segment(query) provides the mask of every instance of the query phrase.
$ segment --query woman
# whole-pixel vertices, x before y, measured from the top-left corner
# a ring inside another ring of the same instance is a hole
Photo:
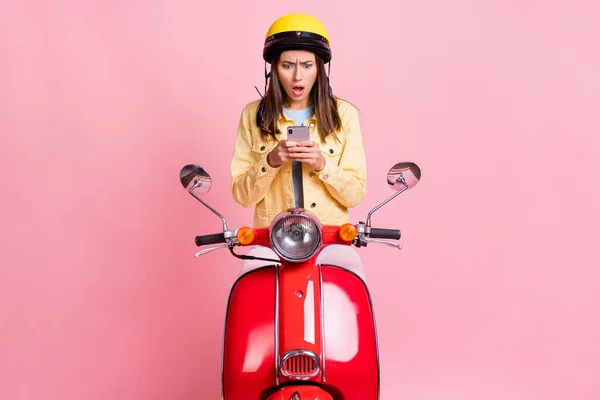
[[[325,66],[332,59],[328,35],[323,25],[314,17],[304,14],[288,14],[273,22],[267,33],[263,53],[264,62],[271,64],[271,72],[264,77],[270,80],[264,98],[249,103],[244,109],[240,119],[231,162],[232,191],[234,199],[244,207],[254,206],[254,227],[267,227],[278,214],[294,206],[294,188],[292,182],[292,167],[301,165],[305,208],[317,216],[323,225],[340,225],[349,221],[349,209],[363,201],[366,191],[366,172],[365,157],[357,111],[350,103],[333,96]],[[320,259],[350,257],[357,266],[353,270],[363,276],[359,258],[352,248],[345,246],[331,246],[322,252]],[[310,140],[306,142],[287,141],[287,127],[300,125],[310,126]],[[249,254],[276,257],[270,249],[256,248]],[[243,272],[264,263],[249,262],[244,265]]]

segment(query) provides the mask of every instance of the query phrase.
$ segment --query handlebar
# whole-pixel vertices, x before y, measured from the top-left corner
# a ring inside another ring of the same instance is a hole
[[[399,240],[401,236],[401,234],[400,230],[396,229],[371,228],[369,237],[374,238],[388,239],[392,239]]]
[[[396,229],[371,228],[369,237],[375,239],[389,239],[398,240],[401,238],[401,234],[400,230]],[[195,240],[195,244],[199,246],[222,243],[226,242],[225,236],[223,232],[220,233],[212,234],[196,236]]]
[[[196,236],[195,241],[196,245],[199,246],[213,244],[222,243],[226,242],[224,233],[218,233],[216,234],[212,234],[206,235]]]

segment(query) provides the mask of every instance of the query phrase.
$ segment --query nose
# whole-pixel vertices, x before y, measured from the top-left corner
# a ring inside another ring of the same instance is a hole
[[[296,65],[294,77],[295,80],[298,81],[302,79],[302,77],[300,65]]]

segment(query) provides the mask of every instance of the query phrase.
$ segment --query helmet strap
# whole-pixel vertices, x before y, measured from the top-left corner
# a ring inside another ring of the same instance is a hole
[[[264,95],[263,93],[262,95],[256,86],[254,86],[257,92],[263,100],[265,95],[266,97],[268,79],[270,76],[270,72],[267,71],[267,64],[265,61],[265,80],[264,91]]]
[[[263,132],[271,134],[271,131],[265,126],[263,117],[265,101],[265,98],[267,90],[267,82],[270,75],[270,72],[267,71],[267,64],[265,61],[265,83],[264,94],[263,96],[255,85],[256,90],[261,97],[261,102],[260,100],[259,108],[257,114],[257,124]]]
[[[267,63],[265,60],[265,88],[264,92],[266,97],[267,87],[267,83],[268,79],[270,76],[270,72],[267,71]]]

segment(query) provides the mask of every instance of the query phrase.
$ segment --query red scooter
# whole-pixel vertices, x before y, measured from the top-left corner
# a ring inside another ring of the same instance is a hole
[[[302,207],[289,209],[277,216],[269,227],[255,229],[250,227],[228,228],[224,217],[198,197],[210,191],[211,178],[203,168],[197,165],[187,165],[180,172],[181,183],[191,195],[222,219],[223,232],[195,237],[195,243],[199,246],[219,244],[196,253],[196,257],[219,248],[228,248],[233,256],[243,259],[257,259],[234,251],[237,246],[264,246],[273,250],[279,259],[258,258],[268,264],[245,273],[238,278],[231,289],[226,312],[222,359],[222,399],[230,400],[379,400],[379,364],[376,326],[370,295],[365,283],[357,274],[339,263],[319,264],[316,258],[325,247],[333,244],[360,247],[376,242],[402,248],[399,244],[381,239],[400,239],[400,230],[371,228],[371,215],[399,194],[417,184],[421,176],[420,168],[412,162],[401,162],[390,169],[387,176],[388,185],[397,192],[369,212],[366,222],[336,226],[321,225],[316,216]]]

